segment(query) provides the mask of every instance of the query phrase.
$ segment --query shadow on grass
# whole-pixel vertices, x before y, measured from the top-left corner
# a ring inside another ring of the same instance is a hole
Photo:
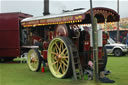
[[[19,61],[9,61],[7,62],[3,61],[5,62],[0,62],[2,65],[2,63],[7,64],[16,64],[21,62]]]
[[[20,58],[14,58],[13,60],[9,61],[8,60],[0,61],[0,63],[9,64],[9,63],[14,64],[21,63],[21,62]]]

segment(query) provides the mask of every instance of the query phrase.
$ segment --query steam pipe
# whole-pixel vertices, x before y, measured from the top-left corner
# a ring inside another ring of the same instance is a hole
[[[49,0],[44,0],[44,10],[43,15],[46,16],[44,15],[49,15],[50,14],[49,11]]]

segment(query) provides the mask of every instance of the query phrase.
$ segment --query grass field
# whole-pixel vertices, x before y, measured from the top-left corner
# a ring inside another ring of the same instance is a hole
[[[73,81],[71,78],[67,79],[58,79],[53,77],[51,73],[50,73],[48,68],[46,68],[44,73],[40,72],[42,71],[36,72],[31,72],[27,66],[27,64],[15,63],[16,62],[10,63],[0,63],[0,85],[128,85],[128,56],[126,57],[127,56],[119,57],[115,57],[109,56],[108,60],[107,69],[109,69],[112,73],[106,77],[110,77],[109,78],[116,81],[115,83],[111,84],[97,83],[97,84],[92,81],[85,80]]]

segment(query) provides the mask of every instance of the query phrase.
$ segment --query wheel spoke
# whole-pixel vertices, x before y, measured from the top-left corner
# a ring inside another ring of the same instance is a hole
[[[36,67],[36,65],[34,61],[33,66],[35,69]]]
[[[59,63],[57,61],[57,64],[56,67],[57,65],[56,69],[58,69]]]
[[[38,62],[38,58],[35,58],[34,62]]]
[[[35,68],[35,66],[34,62],[30,65],[34,68]]]
[[[67,67],[67,64],[62,60],[60,61],[64,64],[63,65]]]
[[[63,43],[61,41],[60,45],[60,49],[62,52],[63,48]]]
[[[54,64],[58,63],[58,61],[54,61],[56,62],[52,63],[52,65],[56,65]]]
[[[60,54],[61,50],[58,45],[57,42],[55,44],[57,48],[59,51]]]
[[[62,64],[60,65],[62,73],[63,75],[64,72],[62,66]]]
[[[38,62],[38,59],[35,57],[32,58],[31,66],[34,68],[35,68]]]
[[[57,53],[53,52],[50,53],[56,56],[53,56],[56,61],[58,59],[56,57],[59,55]]]
[[[38,60],[36,60],[32,63],[38,63]]]
[[[63,59],[68,58],[70,57],[66,56],[62,56],[61,58]]]
[[[57,73],[58,73],[61,67],[61,62],[57,71]]]
[[[68,65],[68,59],[63,59],[63,61],[65,61]]]
[[[62,49],[64,49],[64,44],[62,42]]]
[[[68,56],[68,54],[67,49],[66,52],[62,55],[67,56]]]
[[[54,52],[51,52],[52,54],[57,56],[58,54]]]
[[[60,55],[64,55],[64,53],[67,49],[66,47],[61,53]]]
[[[56,56],[54,56],[54,60],[57,60]]]
[[[66,66],[63,65],[64,72],[66,71],[66,67],[65,69]]]
[[[59,53],[57,49],[57,47],[55,47],[55,51],[56,51],[58,55]]]

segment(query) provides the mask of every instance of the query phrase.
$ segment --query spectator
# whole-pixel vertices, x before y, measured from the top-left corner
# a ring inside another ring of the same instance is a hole
[[[128,34],[127,32],[126,40],[126,44],[128,47]]]

